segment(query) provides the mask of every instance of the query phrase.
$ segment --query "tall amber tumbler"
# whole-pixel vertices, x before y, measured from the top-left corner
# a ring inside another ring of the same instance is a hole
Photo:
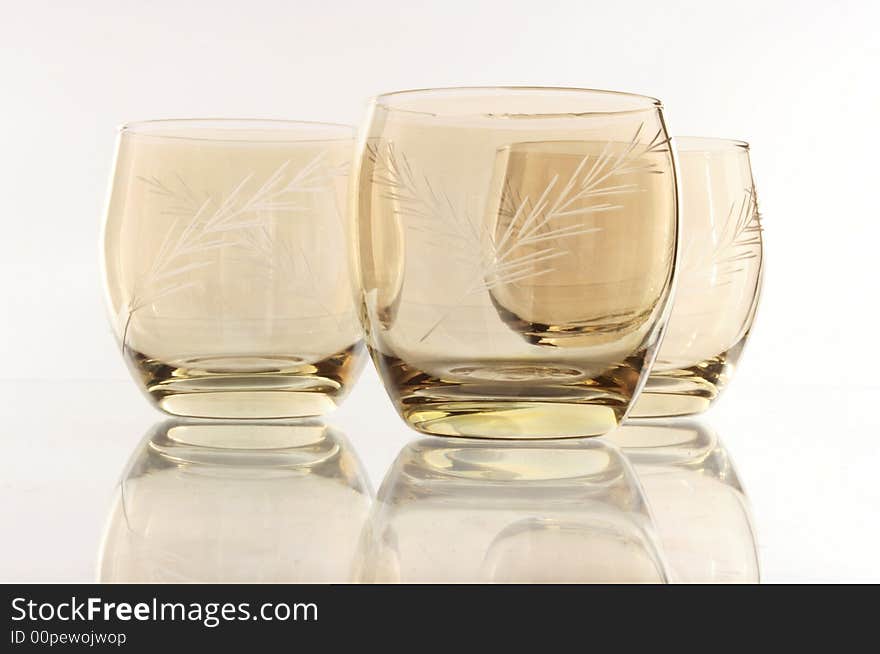
[[[158,407],[177,416],[224,418],[271,418],[319,415],[333,408],[344,396],[356,376],[363,356],[345,249],[344,201],[354,140],[352,127],[283,121],[173,120],[128,124],[121,131],[104,233],[105,280],[112,323],[125,359],[138,383]]]
[[[624,418],[647,372],[665,316],[676,259],[677,237],[676,178],[660,103],[653,98],[606,91],[547,88],[455,88],[398,92],[377,97],[372,103],[355,162],[353,205],[354,264],[368,346],[388,392],[406,423],[424,433],[495,438],[546,438],[603,434]]]
[[[682,201],[681,220],[682,231],[679,273],[673,307],[661,347],[647,383],[633,410],[633,417],[673,416],[699,413],[709,407],[729,381],[749,336],[759,299],[763,264],[763,231],[749,156],[749,146],[744,142],[710,138],[676,137],[673,142],[678,155]]]

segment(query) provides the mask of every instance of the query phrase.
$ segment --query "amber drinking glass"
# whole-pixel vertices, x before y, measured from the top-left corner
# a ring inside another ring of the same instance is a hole
[[[355,162],[353,208],[354,265],[368,345],[385,385],[403,419],[423,433],[504,438],[545,438],[596,435],[612,430],[624,417],[644,378],[664,321],[676,259],[677,220],[675,171],[660,103],[653,98],[605,91],[541,88],[471,88],[407,91],[378,96],[372,103]]]
[[[361,363],[360,331],[351,295],[342,212],[353,143],[352,127],[283,121],[173,120],[129,124],[121,130],[104,232],[105,281],[113,326],[125,359],[137,381],[160,409],[179,416],[227,418],[270,418],[318,415],[331,409],[345,395]]]
[[[676,138],[672,141],[677,152],[681,190],[681,251],[675,298],[663,341],[646,385],[632,412],[634,417],[656,417],[695,414],[707,409],[727,384],[740,357],[750,332],[758,303],[762,277],[763,255],[762,225],[749,157],[749,147],[745,142],[707,138]]]

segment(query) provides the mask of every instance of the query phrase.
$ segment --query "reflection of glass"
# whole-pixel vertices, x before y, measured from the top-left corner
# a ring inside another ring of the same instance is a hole
[[[750,163],[748,145],[742,142],[707,138],[675,138],[681,184],[681,252],[675,297],[663,340],[647,382],[632,411],[633,417],[659,417],[699,413],[707,409],[730,380],[751,330],[758,303],[763,263],[762,225]]]
[[[432,438],[414,442],[402,450],[383,483],[363,537],[358,577],[367,582],[665,582],[667,577],[640,488],[626,460],[615,449],[600,441],[526,441],[502,444],[481,441]]]
[[[652,512],[667,562],[676,580],[686,582],[759,582],[759,566],[756,540],[747,499],[728,453],[711,430],[697,421],[636,421],[622,427],[605,438],[620,447],[637,472]]]
[[[113,582],[344,582],[350,580],[353,557],[370,502],[369,487],[359,462],[341,432],[316,421],[288,423],[233,423],[165,421],[154,428],[132,456],[108,523],[99,564],[99,580]]]
[[[354,252],[368,343],[385,385],[403,418],[415,429],[436,435],[511,438],[552,438],[606,433],[620,423],[647,373],[665,317],[675,261],[677,230],[676,189],[673,163],[659,102],[643,96],[577,89],[517,88],[475,88],[408,91],[380,96],[374,102],[356,164],[354,207],[356,230]]]
[[[251,419],[310,416],[324,414],[341,401],[356,376],[363,357],[344,248],[345,236],[342,213],[353,139],[352,127],[281,121],[175,120],[131,124],[122,129],[104,232],[105,281],[114,329],[127,364],[152,401],[162,410],[178,416]]]

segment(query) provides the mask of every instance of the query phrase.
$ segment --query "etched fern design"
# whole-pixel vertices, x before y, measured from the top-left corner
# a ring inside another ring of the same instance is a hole
[[[254,244],[252,230],[261,230],[266,234],[265,221],[260,212],[293,212],[308,208],[299,198],[303,193],[326,192],[326,174],[321,170],[324,153],[320,153],[294,175],[289,174],[290,161],[284,161],[255,191],[248,193],[254,178],[254,173],[246,175],[221,201],[209,196],[201,201],[180,175],[175,173],[173,182],[164,182],[156,177],[137,177],[139,181],[147,186],[149,192],[168,204],[161,213],[187,219],[186,225],[178,232],[176,223],[168,230],[148,270],[137,281],[126,309],[127,315],[121,339],[124,350],[132,316],[139,309],[168,295],[196,286],[199,282],[187,279],[187,274],[213,264],[213,258],[202,256],[220,248],[240,247]]]
[[[705,278],[711,278],[710,285],[714,287],[729,285],[734,275],[744,271],[746,262],[758,258],[760,254],[762,223],[755,192],[750,188],[745,188],[743,199],[731,203],[729,211],[714,247],[701,255],[693,251],[699,246],[692,238],[688,243],[682,258],[686,263],[685,269],[690,283],[685,285],[685,294],[697,292],[705,286]]]
[[[752,189],[745,189],[745,194],[737,211],[736,203],[732,203],[721,237],[714,250],[713,261],[720,270],[720,275],[729,276],[744,270],[743,262],[759,257],[762,227],[760,214],[758,210],[756,195]]]
[[[564,218],[614,211],[621,206],[607,201],[576,207],[578,203],[640,191],[638,184],[608,184],[612,177],[641,172],[660,172],[653,162],[635,162],[649,152],[661,152],[668,142],[659,130],[648,144],[638,146],[643,128],[642,123],[624,150],[616,155],[612,154],[610,141],[589,166],[591,155],[584,155],[566,183],[560,187],[560,176],[555,173],[534,203],[529,197],[521,198],[506,184],[502,195],[500,215],[510,219],[500,239],[489,241],[491,267],[486,273],[496,273],[495,267],[502,267],[502,274],[494,275],[498,282],[485,284],[486,290],[498,284],[506,284],[550,273],[554,268],[546,267],[536,270],[527,270],[533,263],[547,261],[568,254],[558,241],[568,237],[601,231],[601,227],[587,228],[579,224],[557,227],[553,226]],[[541,243],[543,248],[515,255],[518,248]]]
[[[408,218],[407,228],[424,234],[428,243],[449,250],[452,256],[473,268],[473,276],[463,296],[490,291],[497,286],[517,283],[554,272],[549,262],[570,254],[563,242],[567,239],[601,231],[602,227],[592,227],[581,224],[558,225],[564,219],[613,211],[621,207],[604,199],[641,190],[637,184],[612,184],[613,177],[640,172],[660,173],[655,163],[641,161],[645,154],[665,152],[669,139],[659,130],[647,144],[639,143],[645,126],[641,123],[628,145],[616,154],[612,152],[613,143],[609,142],[598,156],[587,154],[580,161],[568,179],[563,182],[560,174],[554,174],[537,198],[521,197],[506,183],[501,195],[498,214],[508,222],[500,234],[483,226],[477,227],[467,212],[460,211],[445,191],[436,187],[427,176],[416,174],[406,155],[397,151],[393,143],[388,142],[382,151],[374,144],[367,144],[367,155],[373,164],[372,181],[383,189],[382,198],[394,201],[396,215]],[[423,341],[454,311],[453,306],[419,339]]]
[[[315,266],[310,260],[309,254],[296,239],[292,239],[282,234],[271,235],[265,223],[256,230],[248,230],[242,233],[244,247],[248,247],[248,271],[261,281],[267,281],[271,278],[273,283],[281,283],[285,291],[293,293],[299,298],[308,298],[318,306],[323,315],[333,320],[340,329],[343,325],[338,314],[324,301],[322,290],[326,288],[327,280],[316,272]]]

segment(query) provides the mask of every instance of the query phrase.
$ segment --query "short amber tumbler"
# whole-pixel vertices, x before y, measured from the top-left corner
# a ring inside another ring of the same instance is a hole
[[[675,138],[682,193],[681,226],[681,258],[673,308],[658,355],[646,385],[632,412],[633,417],[657,417],[693,414],[706,410],[726,387],[739,360],[753,324],[761,288],[763,261],[763,231],[749,157],[749,147],[745,142],[707,138]]]
[[[121,131],[104,233],[105,282],[112,323],[124,357],[136,380],[159,408],[177,416],[224,418],[279,418],[324,414],[342,400],[361,366],[362,348],[347,265],[343,211],[354,131],[346,126],[282,121],[172,120],[127,124]]]
[[[368,345],[388,392],[402,417],[415,429],[430,434],[500,438],[544,438],[597,435],[613,429],[625,415],[646,374],[665,317],[676,260],[677,219],[675,171],[659,101],[651,98],[605,91],[543,88],[469,88],[397,92],[374,99],[356,160],[354,211],[354,262]]]

